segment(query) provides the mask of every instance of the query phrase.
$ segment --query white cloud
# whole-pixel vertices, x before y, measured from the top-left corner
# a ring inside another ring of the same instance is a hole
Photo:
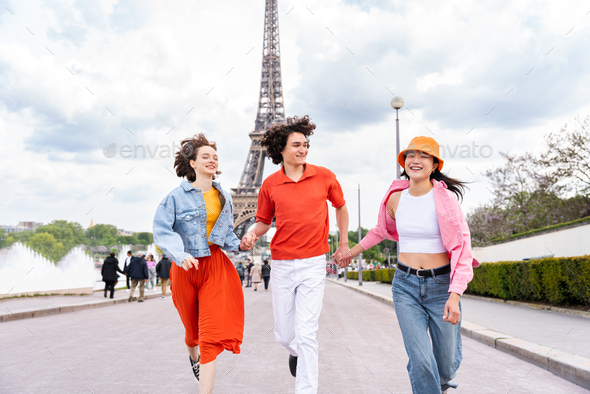
[[[8,191],[0,203],[0,224],[16,224],[19,220],[49,221],[57,219],[111,223],[135,231],[150,230],[155,206],[180,180],[171,174],[173,159],[105,157],[102,149],[111,144],[162,148],[200,131],[218,143],[224,188],[236,187],[247,153],[256,112],[260,80],[264,3],[183,1],[163,5],[157,2],[39,2],[11,3],[0,14],[0,152],[3,168],[0,181]],[[585,2],[417,2],[353,2],[333,0],[307,4],[291,0],[279,3],[283,81],[286,114],[310,114],[318,126],[308,161],[331,168],[342,182],[351,213],[351,229],[357,227],[357,184],[361,183],[363,226],[370,227],[376,222],[377,205],[395,173],[395,115],[388,103],[393,93],[403,97],[407,106],[400,111],[402,148],[415,135],[431,135],[452,150],[463,145],[489,145],[494,154],[487,158],[448,157],[445,166],[455,177],[474,182],[464,201],[464,208],[473,207],[490,199],[480,172],[501,164],[498,151],[541,151],[543,134],[557,130],[576,115],[589,114],[588,95],[590,57],[586,52],[590,39]],[[268,161],[265,174],[277,169]]]

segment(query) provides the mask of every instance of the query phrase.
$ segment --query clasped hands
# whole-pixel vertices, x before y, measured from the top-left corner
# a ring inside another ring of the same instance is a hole
[[[342,268],[344,268],[348,266],[352,261],[353,256],[352,255],[351,251],[347,244],[341,244],[336,251],[332,256],[333,260]]]

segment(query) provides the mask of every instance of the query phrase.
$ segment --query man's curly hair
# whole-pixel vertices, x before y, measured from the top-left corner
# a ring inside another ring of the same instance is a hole
[[[309,136],[313,135],[316,125],[312,123],[308,115],[306,115],[300,118],[296,116],[287,118],[286,124],[275,125],[263,134],[261,141],[261,146],[266,148],[267,156],[272,160],[273,164],[281,164],[283,161],[282,152],[286,146],[289,135],[295,132],[303,134],[306,138],[309,146]]]

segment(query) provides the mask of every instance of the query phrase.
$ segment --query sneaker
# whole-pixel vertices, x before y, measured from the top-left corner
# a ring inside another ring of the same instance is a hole
[[[142,299],[137,302],[144,302],[144,300]]]
[[[197,362],[195,362],[193,361],[191,356],[189,354],[189,358],[193,372],[194,375],[197,381],[199,381],[200,365],[200,353]]]
[[[289,365],[290,371],[293,377],[296,377],[297,361],[297,357],[290,355],[289,356]]]
[[[132,302],[132,297],[131,296],[128,298],[128,302]]]
[[[167,296],[162,296],[162,299],[165,299],[166,297]]]

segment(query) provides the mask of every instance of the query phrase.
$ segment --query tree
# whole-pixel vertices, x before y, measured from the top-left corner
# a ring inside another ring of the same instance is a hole
[[[573,126],[566,123],[559,133],[550,133],[544,137],[548,150],[540,157],[545,167],[554,168],[556,177],[573,179],[577,185],[585,195],[590,194],[590,116],[586,116],[582,121],[579,117],[574,118]]]
[[[57,242],[61,242],[66,250],[69,250],[78,245],[86,243],[87,239],[84,234],[84,230],[80,224],[76,222],[70,222],[63,220],[55,220],[50,223],[39,227],[35,229],[35,234],[44,233],[52,234]]]
[[[106,246],[104,240],[108,235],[114,238],[116,244],[117,230],[116,226],[108,224],[97,224],[92,227],[86,230],[85,234],[88,240],[91,240],[93,236],[95,239],[95,245],[101,245]]]
[[[32,236],[26,244],[32,249],[52,261],[57,262],[65,253],[64,246],[61,242],[57,242],[55,238],[52,234],[46,233],[37,233]]]
[[[560,201],[559,197],[566,190],[566,186],[559,184],[559,177],[554,173],[546,169],[541,161],[534,157],[531,153],[527,152],[521,156],[500,152],[501,156],[506,160],[505,165],[494,169],[487,170],[484,175],[490,179],[492,183],[494,198],[491,205],[496,209],[506,210],[503,216],[504,221],[508,214],[512,215],[512,229],[508,229],[510,233],[524,232],[533,228],[546,225],[545,223],[552,220],[552,215],[555,216],[555,206]]]
[[[6,246],[10,246],[8,245],[7,244],[7,240],[8,236],[6,231],[4,228],[0,228],[0,248],[4,248]]]
[[[139,242],[140,243],[144,245],[148,245],[152,243],[153,243],[153,234],[148,232],[141,232],[137,234],[136,235]]]

